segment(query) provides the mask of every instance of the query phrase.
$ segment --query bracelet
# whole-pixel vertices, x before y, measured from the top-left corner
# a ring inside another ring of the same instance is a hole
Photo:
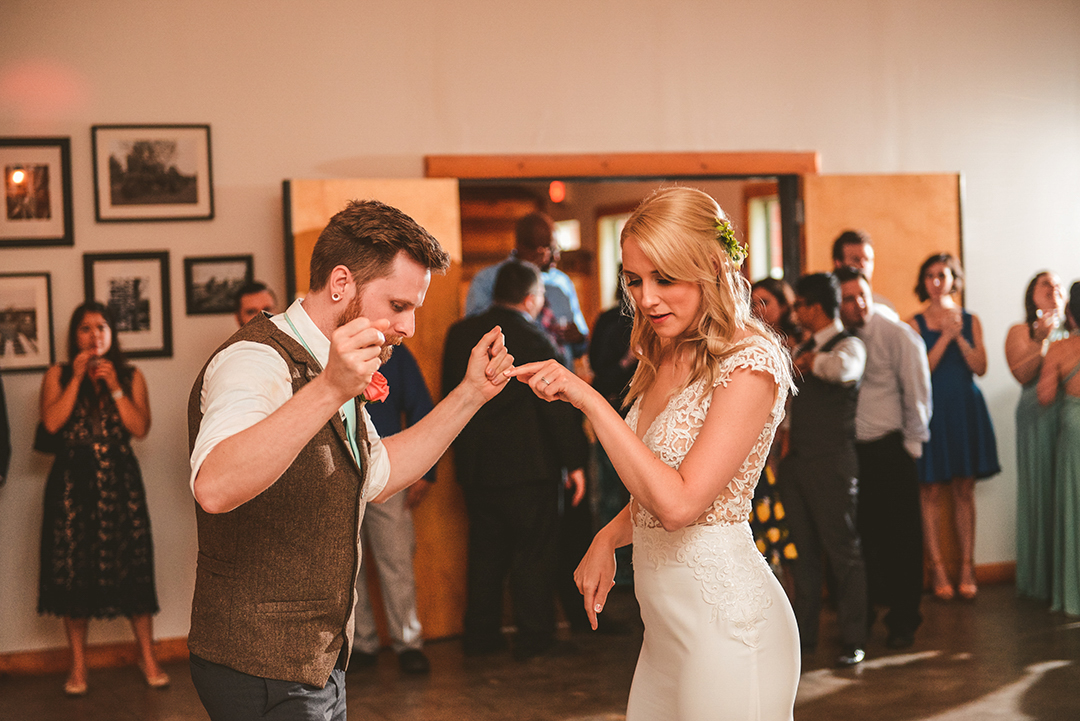
[[[118,401],[124,397],[124,391],[121,389],[117,389],[111,393],[111,397],[116,401]]]

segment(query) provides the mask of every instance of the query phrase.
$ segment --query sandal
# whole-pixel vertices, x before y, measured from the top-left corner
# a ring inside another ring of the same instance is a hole
[[[973,601],[976,597],[978,593],[978,587],[975,575],[971,564],[965,564],[961,570],[961,581],[958,586],[958,593],[961,599],[968,601]]]
[[[144,677],[147,686],[154,689],[164,689],[170,685],[171,679],[167,673],[159,669],[157,673],[153,676],[149,675],[141,661],[138,666]]]
[[[953,599],[955,595],[955,591],[943,566],[938,565],[933,568],[933,594],[936,599],[943,601],[949,601]]]
[[[63,688],[65,695],[72,697],[78,697],[85,696],[88,692],[88,685],[85,680],[80,682],[69,677],[66,681]]]

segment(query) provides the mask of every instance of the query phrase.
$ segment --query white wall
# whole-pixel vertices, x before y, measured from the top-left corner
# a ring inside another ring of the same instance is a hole
[[[185,403],[190,382],[213,346],[232,329],[228,317],[188,317],[183,314],[182,257],[189,255],[254,252],[257,274],[283,291],[280,182],[287,177],[420,176],[425,153],[818,150],[828,173],[963,171],[967,190],[964,219],[970,307],[982,316],[992,368],[982,383],[996,421],[1004,474],[978,486],[979,563],[1013,559],[1013,407],[1018,392],[1000,352],[1006,327],[1020,317],[1023,285],[1038,268],[1053,267],[1069,280],[1080,276],[1080,4],[1066,0],[845,0],[740,2],[555,0],[540,6],[496,0],[312,0],[308,2],[188,0],[152,4],[135,0],[4,1],[0,6],[0,135],[66,135],[72,137],[76,246],[62,249],[0,249],[1,271],[51,271],[58,341],[81,294],[81,255],[86,252],[163,248],[171,251],[175,356],[140,362],[151,388],[155,427],[137,450],[144,466],[157,548],[160,637],[186,634],[195,552],[192,505],[187,492]],[[211,223],[95,224],[89,130],[93,123],[211,123],[217,217]],[[0,652],[63,645],[60,623],[35,614],[38,534],[45,461],[29,452],[41,374],[4,375],[16,451],[10,481],[0,492]],[[91,641],[127,638],[123,623],[93,624]]]

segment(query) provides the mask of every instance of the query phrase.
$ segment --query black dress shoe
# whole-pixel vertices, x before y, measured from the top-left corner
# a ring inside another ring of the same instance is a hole
[[[398,654],[399,667],[403,673],[419,675],[430,673],[430,662],[424,653],[417,649],[407,649]]]
[[[512,656],[517,661],[527,661],[533,658],[541,657],[548,658],[561,658],[576,655],[579,648],[571,641],[554,640],[541,645],[529,644],[516,644],[513,649]]]
[[[857,665],[863,661],[865,657],[865,653],[864,649],[857,647],[853,647],[844,650],[837,658],[837,665],[843,667],[849,667]]]
[[[913,632],[894,632],[890,631],[887,636],[885,644],[887,648],[896,650],[909,648],[914,645],[915,639]]]
[[[487,655],[505,651],[508,647],[505,637],[501,636],[489,637],[471,638],[467,637],[463,639],[463,652],[466,657],[474,657]]]
[[[354,649],[350,656],[350,669],[370,668],[376,666],[378,661],[378,652],[370,653]]]

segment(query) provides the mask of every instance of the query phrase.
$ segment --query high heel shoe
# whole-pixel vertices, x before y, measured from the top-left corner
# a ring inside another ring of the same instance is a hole
[[[933,572],[933,594],[936,599],[943,601],[949,601],[953,599],[955,595],[955,591],[951,583],[945,570],[942,566],[935,566]]]
[[[140,662],[138,666],[143,675],[147,686],[154,689],[164,689],[170,685],[171,679],[167,673],[159,669],[155,675],[150,675],[146,670],[145,666]]]
[[[973,568],[970,564],[965,564],[961,570],[960,582],[957,589],[959,597],[966,601],[974,601],[978,593],[978,587]]]

